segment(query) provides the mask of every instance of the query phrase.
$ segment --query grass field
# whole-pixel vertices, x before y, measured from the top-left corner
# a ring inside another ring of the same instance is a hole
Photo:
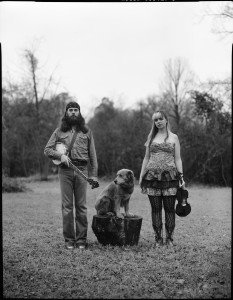
[[[99,188],[93,190],[88,186],[88,218],[89,222],[88,239],[89,248],[83,252],[77,249],[71,251],[65,250],[62,232],[61,205],[58,180],[46,182],[30,182],[26,185],[32,190],[25,193],[19,193],[3,194],[2,207],[3,243],[3,298],[87,298],[138,299],[142,298],[153,299],[190,299],[231,298],[231,189],[195,186],[189,188],[189,201],[192,207],[191,214],[183,219],[176,216],[176,226],[174,236],[174,248],[164,246],[158,249],[153,248],[154,238],[151,221],[150,205],[147,196],[142,195],[137,184],[131,198],[130,211],[143,218],[139,242],[137,246],[120,247],[116,246],[103,246],[99,244],[91,228],[92,218],[95,213],[94,206],[95,198],[108,182],[101,182]]]

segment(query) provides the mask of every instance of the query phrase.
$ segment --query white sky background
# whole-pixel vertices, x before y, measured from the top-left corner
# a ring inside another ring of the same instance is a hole
[[[78,99],[84,117],[90,116],[96,106],[100,104],[102,97],[108,97],[114,101],[116,107],[131,107],[139,101],[159,92],[159,85],[163,78],[164,62],[171,58],[180,57],[186,59],[191,69],[201,81],[212,79],[224,79],[231,74],[232,38],[223,39],[218,35],[211,32],[213,28],[213,19],[209,17],[202,17],[206,14],[205,9],[211,2],[141,2],[135,3],[115,2],[88,2],[64,3],[10,2],[0,2],[0,38],[2,45],[2,78],[11,78],[19,81],[25,74],[25,65],[22,58],[22,50],[36,45],[36,55],[44,73],[48,77],[54,70],[54,77],[59,83],[57,92],[67,92]],[[212,5],[219,5],[222,1],[215,1]]]

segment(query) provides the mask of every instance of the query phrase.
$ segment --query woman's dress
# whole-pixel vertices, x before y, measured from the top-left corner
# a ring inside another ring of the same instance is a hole
[[[177,190],[179,183],[178,172],[175,163],[175,144],[167,142],[159,143],[153,142],[150,146],[150,157],[147,165],[144,172],[141,185],[142,193],[147,194],[153,196],[161,195],[167,196],[172,195],[176,195]]]

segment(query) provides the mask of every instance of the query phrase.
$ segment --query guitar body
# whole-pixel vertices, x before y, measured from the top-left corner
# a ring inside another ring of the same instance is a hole
[[[67,145],[62,144],[64,143],[58,142],[57,141],[55,149],[61,154],[67,155],[68,150],[66,146]],[[58,159],[54,159],[52,160],[55,165],[60,165],[61,163],[62,162]]]
[[[74,165],[73,165],[70,160],[69,164],[69,168],[70,167],[85,179],[92,187],[92,189],[95,188],[99,187],[99,185],[98,181],[94,181],[93,179],[89,178],[80,170]],[[68,153],[68,151],[67,146],[60,142],[57,142],[56,145],[55,149],[61,154],[67,155]],[[61,163],[62,162],[58,159],[54,159],[52,160],[55,165],[60,165]]]

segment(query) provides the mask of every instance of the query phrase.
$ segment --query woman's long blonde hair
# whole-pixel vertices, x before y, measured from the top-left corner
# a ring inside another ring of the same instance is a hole
[[[154,121],[155,119],[156,114],[160,113],[162,117],[166,119],[167,122],[166,125],[167,136],[165,137],[164,142],[168,139],[170,131],[170,127],[169,120],[167,116],[163,111],[159,110],[160,111],[156,111],[152,116],[152,127],[147,139],[145,146],[150,146],[151,144],[151,143],[158,132],[158,128],[156,126]]]

